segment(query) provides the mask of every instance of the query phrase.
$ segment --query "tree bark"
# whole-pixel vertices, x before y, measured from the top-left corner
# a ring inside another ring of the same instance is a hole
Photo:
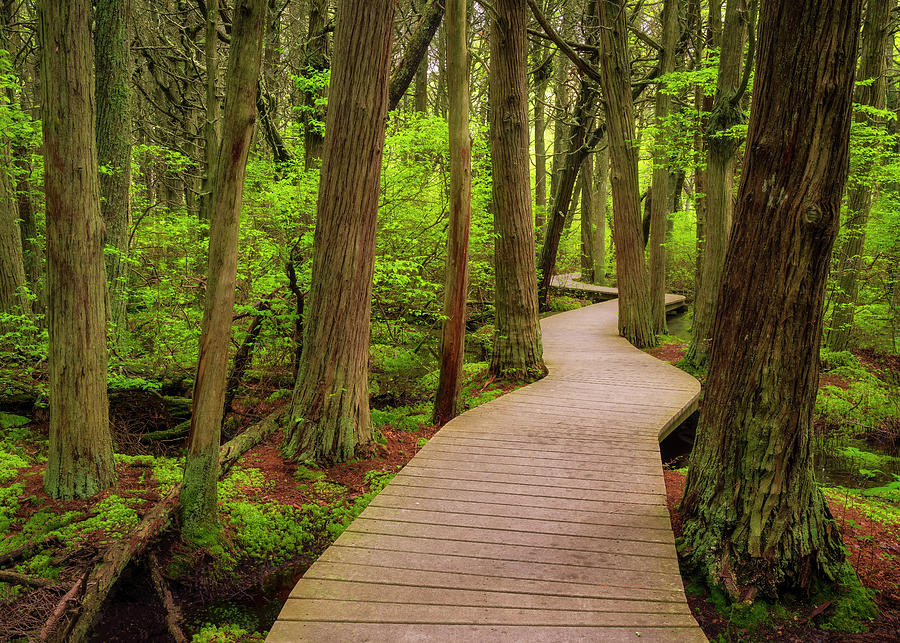
[[[431,0],[408,44],[400,61],[390,78],[389,99],[390,97],[389,111],[395,109],[404,95],[413,79],[419,71],[422,61],[427,58],[426,54],[433,38],[439,27],[444,14],[446,0]]]
[[[325,463],[352,459],[358,446],[370,444],[372,437],[369,410],[368,365],[369,329],[382,152],[388,107],[388,80],[395,0],[373,0],[360,5],[352,0],[341,0],[338,8],[325,145],[319,190],[311,284],[304,326],[303,349],[285,434],[284,455],[301,461],[309,459]]]
[[[496,239],[494,253],[496,281],[496,326],[490,375],[506,379],[529,380],[542,376],[547,372],[543,360],[538,308],[533,223],[531,208],[530,173],[526,64],[526,4],[512,0],[499,0],[495,5],[496,13],[491,13],[489,91],[493,207]]]
[[[726,257],[704,402],[683,500],[687,553],[711,582],[739,598],[748,586],[763,595],[813,589],[836,578],[845,564],[840,535],[816,483],[812,466],[812,411],[818,384],[818,360],[828,259],[838,230],[841,195],[847,172],[852,89],[862,0],[799,0],[793,3],[764,2],[759,28],[760,45],[745,160],[731,245]],[[804,104],[802,117],[795,109]]]
[[[641,238],[641,221],[637,166],[637,151],[634,146],[634,113],[631,86],[631,68],[628,50],[624,0],[598,0],[598,12],[600,17],[601,69],[610,153],[617,277],[619,296],[619,332],[637,347],[653,346],[656,341],[650,317],[649,283]]]
[[[649,243],[650,313],[654,333],[663,333],[666,329],[665,295],[666,291],[666,250],[667,222],[672,190],[671,171],[667,152],[668,146],[663,134],[666,127],[666,120],[671,110],[672,100],[670,95],[664,91],[663,82],[657,85],[654,113],[657,133],[653,151],[653,162],[651,214],[651,227]],[[664,76],[675,70],[675,48],[678,36],[679,0],[666,0],[661,11],[662,33],[660,59],[660,74]]]
[[[203,324],[193,397],[194,402],[181,497],[182,533],[187,540],[203,542],[217,525],[216,505],[217,497],[218,461],[233,313],[241,206],[245,172],[256,116],[257,89],[262,59],[262,49],[266,20],[266,0],[240,0],[233,9],[232,35],[226,75],[226,92],[221,145],[213,171],[207,289]]]
[[[534,136],[535,158],[535,227],[538,235],[541,235],[544,227],[547,213],[547,192],[546,141],[545,137],[546,123],[546,113],[545,104],[547,87],[549,82],[552,57],[548,55],[548,59],[541,63],[534,75]]]
[[[16,199],[14,178],[9,171],[13,166],[8,140],[0,140],[0,313],[26,312],[27,308],[27,301],[22,295],[22,290],[26,283],[23,249],[18,221],[18,211]]]
[[[872,203],[872,188],[864,178],[860,183],[852,184],[848,190],[847,205],[846,235],[839,254],[832,314],[825,344],[831,351],[843,351],[849,348],[858,294],[858,280],[865,244],[866,228]],[[871,84],[857,86],[854,102],[883,110],[885,106],[885,55],[891,33],[890,24],[891,9],[897,6],[896,0],[868,0],[862,34],[862,50],[858,73],[859,80],[872,80]],[[856,120],[871,127],[879,127],[880,123],[872,115],[860,114]],[[871,170],[871,160],[859,170],[864,174]]]
[[[594,163],[595,201],[595,211],[592,248],[593,252],[592,258],[593,262],[593,283],[597,285],[605,285],[607,264],[606,231],[609,175],[609,150],[607,137],[604,131]]]
[[[126,311],[130,225],[131,152],[131,90],[129,36],[126,0],[98,0],[95,13],[95,50],[98,160],[100,169],[101,215],[106,228],[106,267],[108,287],[108,313],[113,329],[113,345],[119,345],[127,329]]]
[[[597,223],[597,209],[594,178],[593,157],[589,154],[584,160],[580,171],[583,181],[581,196],[581,215],[580,228],[581,246],[580,263],[582,280],[590,283],[594,283],[595,252],[594,248],[595,234]]]
[[[204,156],[204,176],[201,184],[200,217],[202,222],[210,223],[213,194],[213,174],[219,149],[219,102],[217,90],[218,82],[218,43],[217,36],[219,0],[206,0],[205,31],[205,43],[204,47],[206,72],[204,137],[205,141]]]
[[[703,257],[701,267],[702,275],[695,302],[691,342],[685,359],[697,369],[705,369],[709,363],[712,326],[715,319],[721,278],[733,217],[733,188],[736,157],[741,141],[729,129],[743,121],[740,102],[743,92],[741,75],[745,36],[748,25],[747,0],[727,0],[722,36],[720,61],[718,69],[716,95],[707,124],[706,208],[703,224]]]
[[[469,131],[469,86],[468,81],[466,0],[448,0],[446,24],[447,38],[449,109],[450,197],[450,217],[447,268],[444,303],[444,319],[442,326],[440,372],[432,421],[440,427],[458,414],[458,398],[464,353],[467,290],[469,233],[471,210],[471,145]]]
[[[46,0],[40,5],[41,65],[49,299],[50,447],[43,488],[55,499],[87,498],[116,483],[108,416],[105,287],[103,240],[94,117],[93,48],[90,31],[91,9],[89,0],[73,0],[63,3]]]

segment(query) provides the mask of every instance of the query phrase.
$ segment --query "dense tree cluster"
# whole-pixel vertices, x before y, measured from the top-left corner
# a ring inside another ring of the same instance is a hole
[[[895,0],[656,0],[131,0],[0,0],[0,399],[34,395],[50,406],[50,455],[43,484],[54,498],[87,497],[115,483],[107,388],[160,386],[160,381],[191,380],[194,398],[181,507],[187,536],[200,541],[214,533],[218,451],[242,387],[255,378],[286,392],[283,457],[331,463],[350,459],[376,439],[369,404],[391,393],[370,376],[401,361],[420,377],[433,376],[435,424],[453,419],[466,361],[489,362],[490,377],[528,382],[544,375],[539,313],[549,309],[553,274],[580,271],[584,280],[619,288],[619,332],[638,347],[651,347],[666,330],[664,293],[683,292],[693,303],[689,367],[708,371],[707,392],[684,503],[688,546],[713,583],[775,593],[838,578],[841,552],[821,495],[812,484],[809,442],[821,339],[834,351],[862,345],[896,353],[900,320],[900,175],[897,115],[900,104]]]

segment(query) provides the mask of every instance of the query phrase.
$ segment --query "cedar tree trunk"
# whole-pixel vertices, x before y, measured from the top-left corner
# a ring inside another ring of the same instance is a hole
[[[218,476],[218,461],[232,323],[237,264],[239,225],[245,171],[256,118],[256,103],[267,9],[266,0],[239,0],[234,4],[232,34],[227,69],[221,147],[213,170],[206,302],[193,397],[193,409],[181,497],[184,538],[202,541],[216,522],[216,487]]]
[[[90,33],[91,7],[89,0],[43,1],[40,5],[42,115],[45,166],[44,173],[46,204],[49,302],[50,446],[44,481],[45,491],[55,499],[87,498],[115,483],[113,452],[108,418],[104,248],[97,163],[93,70],[93,46]]]
[[[824,293],[830,253],[838,229],[841,195],[846,178],[853,81],[862,0],[800,0],[792,3],[764,2],[759,26],[760,44],[745,163],[732,237],[722,276],[721,302],[714,325],[712,359],[683,501],[686,551],[712,584],[722,586],[735,598],[748,586],[768,596],[791,590],[808,590],[836,577],[845,559],[840,536],[814,477],[812,465],[812,413],[818,382],[818,356],[822,326]]]
[[[362,4],[349,0],[341,0],[338,7],[326,133],[319,190],[311,284],[307,302],[302,353],[285,434],[284,455],[302,461],[310,459],[327,463],[353,458],[357,448],[371,442],[368,377],[369,329],[382,152],[388,104],[388,81],[395,0],[372,0]]]

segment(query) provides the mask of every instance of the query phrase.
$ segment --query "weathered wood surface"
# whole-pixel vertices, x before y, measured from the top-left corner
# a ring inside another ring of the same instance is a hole
[[[580,281],[581,274],[576,272],[554,275],[551,280],[551,288],[567,293],[578,295],[586,295],[596,301],[608,301],[618,297],[617,288],[604,286],[600,286]],[[686,299],[683,295],[667,294],[665,300],[666,312],[671,312],[678,309],[686,307]]]
[[[636,349],[617,335],[617,303],[612,301],[549,317],[542,321],[547,377],[455,418],[437,433],[307,572],[293,590],[267,640],[271,642],[314,641],[706,641],[686,604],[667,510],[658,443],[661,435],[695,407],[700,385],[694,378]]]

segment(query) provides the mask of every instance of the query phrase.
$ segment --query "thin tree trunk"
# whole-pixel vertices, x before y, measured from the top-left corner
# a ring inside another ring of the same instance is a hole
[[[666,289],[666,241],[672,186],[666,141],[662,140],[672,103],[671,97],[660,82],[657,88],[655,100],[655,119],[657,135],[653,152],[653,161],[651,220],[651,228],[649,244],[649,262],[651,318],[654,333],[663,333],[666,329],[665,297]],[[670,74],[675,68],[675,48],[678,35],[679,0],[665,0],[661,14],[662,30],[660,61],[660,75]]]
[[[24,313],[28,309],[28,302],[22,295],[22,290],[26,283],[23,249],[18,221],[18,210],[16,201],[14,177],[9,172],[13,165],[8,141],[0,140],[0,312],[7,313],[17,312]]]
[[[846,236],[839,255],[832,313],[826,344],[830,350],[840,351],[849,349],[858,292],[858,280],[865,245],[866,227],[872,202],[872,187],[864,181],[849,187],[847,200],[848,212],[846,224]],[[860,80],[872,80],[871,84],[858,85],[854,102],[883,110],[885,105],[885,53],[891,33],[890,26],[891,9],[897,6],[896,0],[868,0],[862,35],[862,51],[858,74]],[[879,127],[878,121],[870,115],[862,114],[856,119],[872,127]],[[864,173],[871,169],[871,160],[859,170]]]
[[[441,23],[444,13],[446,0],[431,0],[411,37],[409,42],[395,70],[390,76],[389,105],[389,111],[395,109],[415,76],[422,73],[422,64],[427,64],[427,55],[428,49]],[[439,51],[439,57],[443,66],[443,57]]]
[[[550,77],[549,72],[551,63],[549,59],[540,64],[534,76],[534,136],[535,158],[535,227],[538,235],[541,235],[544,227],[547,213],[547,160],[545,135],[546,125],[546,111],[545,106],[546,92]]]
[[[839,534],[815,479],[812,456],[812,412],[818,384],[818,361],[828,260],[838,230],[841,195],[847,172],[852,89],[862,0],[798,0],[792,3],[763,2],[754,97],[734,229],[722,276],[721,302],[714,322],[712,359],[683,501],[686,552],[712,583],[726,590],[736,600],[759,595],[805,594],[849,572]],[[804,118],[796,118],[796,105],[804,105]]]
[[[73,0],[63,3],[45,0],[40,4],[40,29],[42,57],[41,79],[43,113],[42,117],[45,163],[44,173],[47,227],[49,306],[50,440],[44,487],[49,496],[63,499],[86,498],[115,484],[115,472],[108,416],[105,286],[102,227],[94,118],[93,47],[90,34],[91,8],[89,0]]]
[[[306,310],[303,349],[285,435],[284,454],[301,461],[310,459],[326,463],[351,459],[359,447],[371,443],[368,376],[369,329],[381,163],[388,104],[388,81],[395,0],[371,0],[362,4],[349,0],[341,0],[338,7],[325,146],[320,179],[311,284]]]
[[[592,258],[593,264],[593,283],[597,285],[605,285],[607,264],[606,251],[606,230],[609,172],[609,150],[607,137],[604,132],[594,164],[595,166],[594,177],[596,198],[592,248],[593,252]]]
[[[726,4],[715,100],[708,119],[706,185],[707,200],[704,222],[702,276],[695,302],[691,342],[685,359],[697,369],[705,369],[709,363],[712,326],[715,319],[721,278],[733,217],[733,191],[736,157],[741,141],[728,131],[743,120],[740,103],[744,90],[742,83],[742,63],[749,16],[746,0],[727,0]]]
[[[531,380],[547,373],[543,360],[538,308],[529,160],[526,62],[527,58],[526,23],[526,4],[513,0],[498,0],[495,4],[496,13],[491,15],[490,34],[491,63],[489,73],[490,92],[489,96],[493,203],[495,232],[496,326],[490,374],[504,379]]]
[[[469,86],[468,81],[466,0],[447,0],[447,17],[446,21],[448,62],[450,185],[450,218],[446,283],[444,303],[444,319],[442,327],[440,373],[432,421],[440,427],[458,414],[457,405],[464,354],[465,327],[467,292],[469,229],[471,209],[470,197],[471,187],[471,145],[469,133]]]
[[[241,205],[245,172],[256,116],[256,103],[266,19],[266,0],[240,0],[234,5],[232,33],[226,76],[226,92],[221,145],[212,177],[212,190],[207,292],[193,397],[193,409],[181,497],[182,533],[186,539],[203,543],[217,524],[216,510],[218,469],[218,451],[220,444],[235,289]]]
[[[106,228],[106,267],[108,286],[109,317],[113,328],[113,345],[119,345],[127,330],[126,310],[130,225],[131,152],[131,86],[128,18],[126,0],[98,0],[95,13],[96,29],[95,46],[98,163],[100,167],[101,215]]]
[[[617,279],[619,294],[619,332],[638,348],[655,345],[656,339],[650,317],[649,283],[641,238],[641,222],[637,166],[637,151],[634,146],[634,113],[631,86],[631,68],[628,50],[624,0],[598,0],[601,31],[601,71],[610,150]]]
[[[595,234],[597,223],[597,209],[594,178],[593,156],[589,154],[584,160],[580,172],[582,179],[580,232],[581,240],[581,252],[580,256],[581,278],[589,283],[594,283],[595,252],[594,248]]]
[[[200,215],[201,222],[209,223],[211,218],[213,174],[219,149],[219,101],[217,92],[218,80],[218,52],[217,33],[219,0],[206,0],[205,33],[205,43],[204,48],[206,69],[204,137],[205,141],[204,156],[204,173],[201,186]]]
[[[324,88],[316,89],[304,91],[303,130],[305,155],[304,160],[306,170],[320,166],[324,141],[324,136],[320,126],[326,119],[326,109],[319,103],[326,93]],[[324,71],[327,67],[327,52],[328,38],[325,28],[328,11],[328,0],[310,0],[308,31],[306,47],[306,73],[314,74]]]

